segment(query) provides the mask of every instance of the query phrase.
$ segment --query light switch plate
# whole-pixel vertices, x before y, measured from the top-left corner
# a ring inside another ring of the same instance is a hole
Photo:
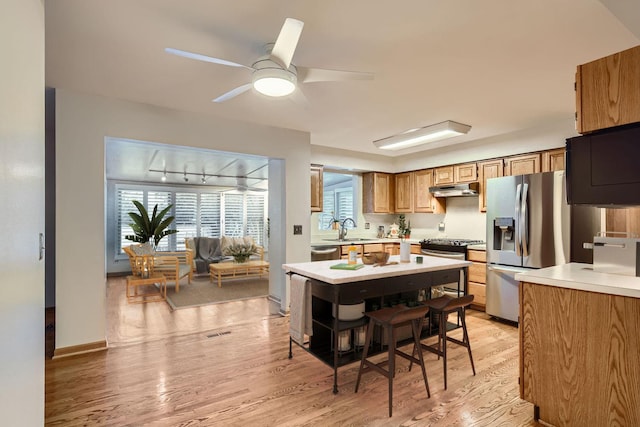
[[[294,225],[293,228],[293,234],[296,235],[301,235],[302,233],[302,225]]]
[[[440,222],[438,225],[438,230],[441,232],[445,231],[445,224],[444,222]]]
[[[370,224],[369,222],[365,222],[364,227],[366,229],[370,229]]]

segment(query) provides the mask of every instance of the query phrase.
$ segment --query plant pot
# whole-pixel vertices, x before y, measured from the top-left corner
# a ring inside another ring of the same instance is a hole
[[[239,263],[243,263],[248,262],[250,256],[248,255],[235,255],[234,257],[233,255],[234,261],[234,262]]]

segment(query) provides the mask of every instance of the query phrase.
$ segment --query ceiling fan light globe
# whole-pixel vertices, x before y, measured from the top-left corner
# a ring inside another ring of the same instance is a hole
[[[257,80],[253,82],[254,88],[259,92],[265,95],[273,97],[280,97],[285,96],[290,94],[294,91],[296,87],[294,83],[288,80],[283,79],[278,77],[265,77]]]
[[[253,73],[253,87],[259,92],[267,96],[274,97],[281,97],[291,94],[296,88],[297,79],[295,74],[293,72],[279,68],[264,68],[258,69]]]

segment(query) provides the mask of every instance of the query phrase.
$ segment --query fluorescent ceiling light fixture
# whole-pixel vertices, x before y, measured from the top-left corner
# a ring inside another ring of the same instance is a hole
[[[271,97],[282,97],[290,94],[295,90],[296,86],[297,78],[295,74],[288,70],[284,70],[280,68],[264,68],[256,70],[253,74],[252,79],[253,86],[258,92]]]
[[[402,149],[417,145],[454,137],[468,133],[471,128],[471,126],[452,121],[445,121],[436,124],[420,128],[409,130],[397,135],[374,141],[374,145],[381,149],[394,150]]]

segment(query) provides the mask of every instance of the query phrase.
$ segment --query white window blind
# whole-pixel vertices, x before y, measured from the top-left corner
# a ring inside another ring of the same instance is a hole
[[[130,212],[139,212],[133,203],[134,200],[142,201],[144,196],[143,190],[118,189],[116,192],[116,200],[117,224],[116,229],[117,235],[116,239],[117,245],[116,253],[122,253],[122,247],[129,246],[135,242],[125,239],[125,236],[134,234],[133,229],[128,225],[133,222],[128,214]]]
[[[244,235],[244,194],[225,193],[223,197],[224,199],[224,235],[232,237],[240,237]]]
[[[185,238],[198,236],[197,232],[198,200],[198,194],[194,193],[189,193],[177,192],[175,195],[175,221],[169,228],[179,230],[176,234],[176,250],[185,250]]]
[[[261,194],[246,194],[246,201],[247,235],[253,237],[254,241],[259,245],[264,245],[265,213],[265,197]]]
[[[323,193],[323,214],[319,218],[319,230],[326,230],[331,228],[331,221],[335,213],[335,192],[332,190],[325,189]]]
[[[353,190],[350,188],[342,188],[340,189],[336,189],[335,194],[336,213],[336,217],[341,221],[347,218],[354,218],[353,205]],[[353,225],[349,223],[345,225],[350,229]]]
[[[159,211],[173,203],[173,207],[165,217],[171,215],[175,216],[175,220],[168,228],[177,229],[178,233],[166,237],[161,240],[158,250],[184,250],[186,237],[219,237],[223,235],[238,237],[246,235],[252,236],[257,244],[264,245],[265,235],[267,194],[247,192],[243,193],[214,193],[197,190],[157,190],[157,187],[147,188],[143,185],[116,184],[115,193],[116,217],[116,255],[123,254],[122,248],[134,242],[125,239],[125,235],[134,234],[129,224],[132,222],[127,212],[139,212],[132,201],[136,200],[141,201],[151,216],[156,203]]]
[[[205,237],[221,237],[221,232],[220,222],[221,216],[221,197],[220,193],[202,193],[200,201],[200,236]]]

